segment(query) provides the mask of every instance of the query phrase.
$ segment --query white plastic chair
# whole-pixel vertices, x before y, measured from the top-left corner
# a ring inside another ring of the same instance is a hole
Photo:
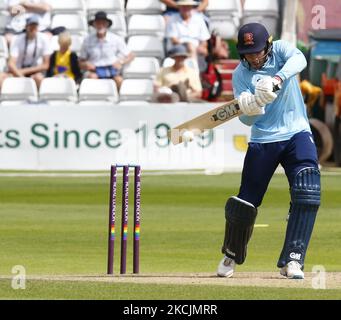
[[[88,30],[88,26],[85,18],[84,15],[78,14],[57,14],[52,17],[51,27],[52,29],[58,27],[64,26],[68,32],[69,31],[72,34],[77,34],[86,35],[86,34]]]
[[[166,9],[165,5],[158,0],[129,0],[126,7],[126,12],[128,16],[130,16],[136,14],[145,14],[149,15],[156,14],[160,14]]]
[[[110,31],[122,37],[126,37],[127,35],[127,27],[125,17],[123,13],[122,12],[118,12],[114,14],[108,14],[108,16],[113,22],[112,26],[110,27]]]
[[[9,20],[9,15],[8,13],[4,11],[0,11],[0,33],[3,34],[5,30],[7,24]]]
[[[226,16],[236,16],[240,17],[242,12],[242,10],[240,0],[209,0],[208,6],[207,7],[205,11],[210,17],[214,19],[215,16]]]
[[[152,57],[136,57],[136,58],[123,68],[123,76],[126,80],[126,78],[141,79],[154,78],[155,76],[159,71],[160,70],[160,66],[159,62],[156,58]]]
[[[153,94],[153,81],[150,79],[125,79],[122,83],[120,90],[120,101],[138,101],[140,100],[145,101],[149,101],[151,98]]]
[[[0,57],[4,58],[8,58],[9,54],[8,48],[6,40],[4,36],[0,36]]]
[[[153,36],[132,36],[128,38],[128,43],[127,45],[130,50],[134,52],[136,56],[149,57],[155,57],[159,59],[163,59],[165,55],[164,50],[163,44],[162,40],[157,37]]]
[[[0,72],[6,72],[7,70],[7,62],[8,56],[9,56],[7,43],[4,37],[2,36],[0,36]]]
[[[121,101],[117,104],[120,106],[142,106],[140,105],[145,106],[150,105],[150,102],[142,100],[133,100],[129,101]]]
[[[7,10],[7,1],[5,0],[0,0],[0,11]]]
[[[86,4],[88,15],[90,16],[94,14],[99,11],[104,11],[109,14],[111,13],[120,12],[124,12],[124,9],[123,2],[119,0],[86,0]]]
[[[209,27],[211,34],[214,30],[218,31],[219,35],[224,39],[233,39],[237,37],[238,30],[240,25],[240,20],[237,18],[230,18],[232,19],[212,20],[211,19]]]
[[[10,105],[21,104],[25,102],[38,102],[38,92],[37,87],[35,81],[31,78],[21,77],[23,78],[17,78],[14,77],[10,78],[6,78],[2,84],[1,93],[1,105]]]
[[[0,72],[6,72],[8,71],[7,60],[7,59],[0,57]]]
[[[69,102],[73,103],[77,102],[78,98],[76,86],[75,81],[70,78],[54,77],[52,78],[45,78],[42,82],[40,86],[39,94],[41,100],[46,100],[48,104],[52,101],[63,102]]]
[[[84,0],[49,0],[50,5],[52,6],[52,10],[53,14],[78,13],[86,14],[85,13],[86,11],[85,2]]]
[[[150,35],[157,36],[163,38],[165,34],[165,19],[160,15],[145,15],[137,14],[131,16],[128,23],[128,36],[139,35]]]
[[[118,100],[118,94],[117,87],[115,81],[108,79],[84,79],[81,83],[79,91],[79,98],[80,104],[87,101],[93,101],[97,103],[100,102],[105,102],[116,103]]]
[[[244,16],[256,15],[261,16],[265,15],[266,16],[273,15],[277,17],[279,14],[278,0],[245,0],[244,6],[243,9],[243,16],[246,17]]]

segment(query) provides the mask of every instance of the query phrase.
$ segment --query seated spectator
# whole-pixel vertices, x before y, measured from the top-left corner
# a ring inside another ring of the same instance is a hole
[[[81,77],[81,73],[78,60],[78,57],[76,53],[71,51],[70,47],[72,43],[71,35],[67,32],[62,32],[64,33],[59,34],[58,41],[60,47],[59,51],[56,51],[51,55],[49,68],[47,72],[47,77],[69,77],[73,79],[78,83],[80,83]]]
[[[178,0],[159,0],[166,5],[166,10],[163,15],[165,17],[166,23],[168,22],[170,17],[175,14],[178,14],[179,10],[179,8],[177,4]],[[198,5],[195,9],[196,12],[203,14],[208,5],[209,0],[193,0],[198,3]]]
[[[130,52],[122,38],[108,31],[108,30],[112,24],[112,20],[110,20],[105,12],[101,11],[95,14],[95,18],[88,23],[96,29],[96,32],[87,36],[84,40],[80,55],[80,63],[81,69],[85,71],[85,77],[88,78],[99,79],[112,78],[116,83],[119,89],[123,80],[121,75],[122,67],[134,59],[134,54]]]
[[[191,0],[179,0],[177,3],[180,14],[172,16],[172,17],[167,25],[166,32],[166,36],[170,42],[170,48],[175,45],[182,44],[186,45],[189,53],[193,58],[198,59],[199,67],[200,71],[202,71],[206,68],[205,58],[208,54],[207,44],[207,40],[210,39],[210,33],[202,17],[193,13],[192,9],[196,7],[198,3]]]
[[[25,1],[19,0],[7,0],[7,9],[9,12],[11,17],[8,22],[5,29],[5,36],[9,44],[13,35],[19,34],[25,32],[25,23],[27,19],[32,16],[36,16],[38,19],[40,32],[47,32],[50,36],[51,12],[52,8],[47,0],[29,0]]]
[[[169,53],[169,55],[174,61],[174,65],[170,67],[162,68],[156,77],[154,84],[155,95],[153,100],[156,102],[172,102],[185,101],[190,102],[201,101],[200,99],[202,95],[202,87],[199,75],[196,70],[190,67],[186,66],[185,61],[189,57],[186,47],[183,45],[175,45]]]
[[[26,32],[15,37],[11,43],[9,56],[8,67],[9,73],[0,75],[2,82],[7,76],[22,77],[30,77],[34,79],[39,89],[41,81],[44,79],[44,73],[48,70],[51,51],[50,50],[50,44],[47,35],[38,31],[39,22],[37,16],[32,16],[26,20]]]

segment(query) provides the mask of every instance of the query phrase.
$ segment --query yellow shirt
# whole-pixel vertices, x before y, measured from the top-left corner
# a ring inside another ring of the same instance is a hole
[[[173,85],[177,84],[181,81],[189,80],[189,86],[192,90],[197,91],[202,91],[202,87],[199,75],[197,71],[192,68],[185,65],[182,69],[176,71],[171,67],[162,68],[158,74],[155,81],[155,85],[159,87],[170,87]]]
[[[69,50],[63,54],[59,51],[57,52],[56,57],[56,62],[54,72],[55,75],[62,74],[64,74],[73,79],[75,79],[75,76],[72,71],[71,66],[71,51]]]

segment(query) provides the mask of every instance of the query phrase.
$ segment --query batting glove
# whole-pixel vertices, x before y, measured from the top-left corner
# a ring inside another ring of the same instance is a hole
[[[267,76],[258,81],[255,89],[255,93],[256,99],[260,105],[261,104],[266,105],[272,102],[277,98],[277,94],[273,92],[273,88],[276,86],[280,85],[281,81],[279,78],[275,77],[273,78],[269,76]]]
[[[242,92],[238,99],[238,104],[239,106],[241,111],[246,115],[250,116],[257,115],[261,115],[265,113],[265,111],[263,107],[265,105],[260,105],[256,100],[256,99],[255,95],[254,95],[249,92]]]

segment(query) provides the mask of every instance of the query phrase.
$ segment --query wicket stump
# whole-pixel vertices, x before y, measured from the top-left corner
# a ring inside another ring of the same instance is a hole
[[[123,168],[122,204],[121,242],[120,270],[120,274],[126,274],[127,254],[128,222],[129,210],[129,169],[134,167],[134,222],[133,245],[133,273],[139,273],[139,258],[140,254],[139,250],[140,240],[140,219],[141,197],[141,167],[134,165],[111,165],[110,184],[109,219],[108,254],[107,274],[114,274],[114,252],[115,240],[116,206],[117,184],[117,174],[118,168]]]

